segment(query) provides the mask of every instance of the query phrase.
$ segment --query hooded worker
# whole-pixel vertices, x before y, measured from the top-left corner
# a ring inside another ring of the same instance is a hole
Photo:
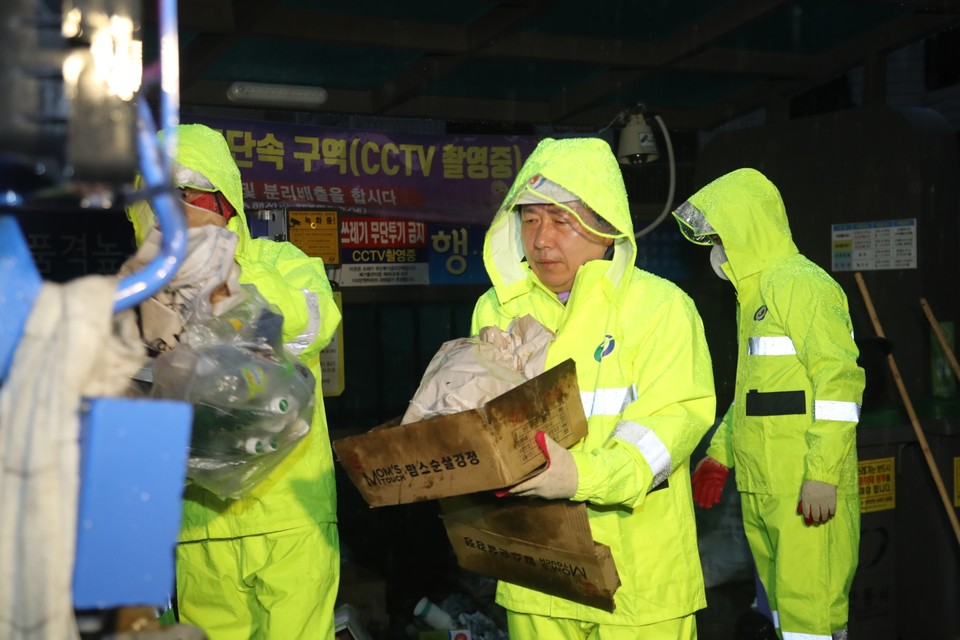
[[[513,320],[529,314],[557,335],[546,351],[546,369],[573,358],[589,433],[569,451],[545,436],[548,470],[510,489],[511,499],[533,496],[586,503],[594,540],[609,546],[621,580],[613,613],[501,581],[496,600],[507,609],[510,638],[696,638],[695,611],[706,606],[689,481],[689,456],[715,419],[715,398],[710,357],[699,316],[693,303],[675,284],[634,267],[637,251],[627,197],[619,166],[608,144],[600,139],[544,139],[525,162],[486,234],[483,259],[493,285],[476,303],[472,321],[472,334],[487,326],[508,327]]]
[[[673,212],[685,237],[698,244],[711,246],[711,262],[720,277],[731,282],[737,291],[739,348],[734,401],[721,422],[693,476],[695,502],[709,508],[718,501],[730,467],[735,467],[747,538],[778,629],[784,640],[846,638],[849,590],[857,564],[860,520],[855,432],[865,380],[854,341],[846,297],[840,286],[822,269],[800,254],[792,239],[784,204],[777,187],[755,169],[738,169],[704,186]]]
[[[194,219],[208,215],[204,222],[236,234],[235,257],[240,283],[254,284],[261,295],[283,313],[283,345],[312,371],[316,380],[315,403],[310,432],[267,478],[237,500],[225,500],[193,484],[185,489],[181,534],[176,553],[177,595],[180,619],[200,627],[213,639],[234,637],[290,640],[296,638],[333,638],[334,630],[333,608],[339,581],[339,545],[336,518],[335,472],[324,410],[319,360],[321,351],[329,342],[341,320],[321,259],[309,257],[291,243],[250,237],[244,212],[240,173],[223,135],[207,126],[196,124],[177,127],[177,156],[172,169],[173,179]],[[127,209],[139,244],[144,243],[156,223],[150,207],[140,204]]]

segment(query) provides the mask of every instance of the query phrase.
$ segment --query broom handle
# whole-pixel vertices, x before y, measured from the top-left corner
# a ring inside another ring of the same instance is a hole
[[[887,361],[925,458],[954,531],[958,544],[960,544],[960,522],[958,522],[957,515],[950,500],[937,465],[929,448],[927,441],[905,387],[892,353],[887,355]],[[879,337],[886,338],[876,313],[867,288],[860,272],[855,272],[855,278],[864,300],[875,331]]]
[[[950,363],[958,381],[960,381],[960,365],[941,328],[938,322],[925,298],[921,297],[920,303],[925,314],[938,340]]]

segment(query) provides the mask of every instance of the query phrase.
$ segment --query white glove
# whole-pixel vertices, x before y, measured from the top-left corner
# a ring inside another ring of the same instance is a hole
[[[836,514],[837,489],[835,485],[818,481],[808,480],[802,484],[800,501],[796,512],[804,517],[805,524],[818,526],[830,520]]]
[[[547,468],[537,475],[509,489],[508,494],[526,497],[539,497],[547,499],[569,499],[575,495],[578,485],[578,472],[572,454],[543,431],[538,431],[535,436],[536,442],[547,459]]]

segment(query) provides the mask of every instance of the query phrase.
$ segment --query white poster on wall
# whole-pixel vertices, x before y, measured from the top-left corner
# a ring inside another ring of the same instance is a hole
[[[320,352],[321,381],[323,394],[326,397],[334,397],[343,394],[345,377],[344,368],[343,322],[341,322],[329,344]],[[341,291],[333,291],[333,297],[342,315],[343,311],[342,296]]]
[[[917,268],[917,219],[905,219],[837,224],[831,226],[832,234],[832,271],[864,271]]]

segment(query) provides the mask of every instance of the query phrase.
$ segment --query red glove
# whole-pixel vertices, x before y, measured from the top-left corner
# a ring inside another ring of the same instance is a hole
[[[696,467],[692,476],[693,494],[693,500],[703,508],[710,508],[719,502],[723,488],[729,474],[729,468],[708,456],[702,459]]]

